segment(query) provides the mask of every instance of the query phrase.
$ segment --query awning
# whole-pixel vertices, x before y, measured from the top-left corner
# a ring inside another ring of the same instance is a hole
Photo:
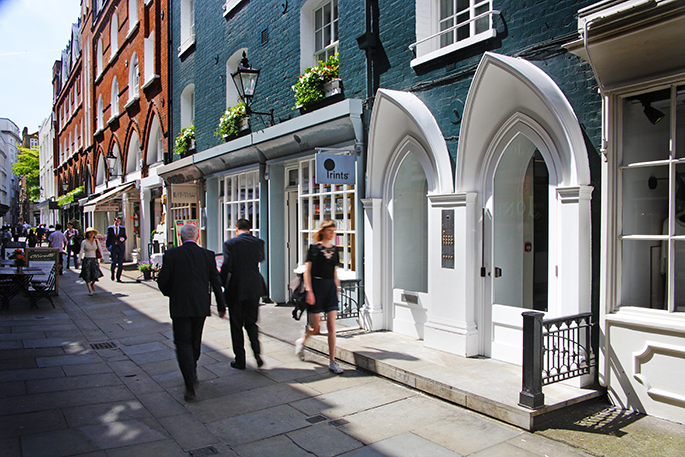
[[[88,202],[84,206],[84,211],[92,212],[102,210],[103,206],[118,196],[122,193],[132,188],[135,184],[135,182],[130,182],[123,185],[117,187],[111,190]]]
[[[657,2],[650,0],[640,0],[631,2],[600,2],[580,10],[578,19],[580,39],[566,46],[569,51],[581,57],[591,64],[604,90],[609,90],[650,80],[682,73],[685,63],[685,53],[683,45],[683,32],[685,28],[685,10],[680,2]],[[587,37],[583,39],[585,32]]]

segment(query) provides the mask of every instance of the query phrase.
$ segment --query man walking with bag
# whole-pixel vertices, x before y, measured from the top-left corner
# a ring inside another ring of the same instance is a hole
[[[185,387],[185,401],[192,401],[196,398],[195,388],[198,383],[197,372],[197,362],[200,356],[203,327],[206,317],[211,315],[210,306],[210,285],[216,298],[219,316],[223,318],[227,312],[221,287],[221,281],[216,265],[214,253],[197,245],[199,231],[197,225],[185,224],[180,231],[182,245],[168,250],[164,253],[162,266],[157,280],[160,291],[168,297],[178,364],[184,379]]]
[[[266,293],[265,282],[259,271],[259,263],[265,260],[264,241],[250,234],[251,222],[246,219],[239,219],[236,226],[236,236],[226,241],[223,247],[223,254],[224,258],[221,270],[221,277],[225,286],[225,298],[229,311],[232,345],[235,356],[235,360],[231,363],[231,367],[242,370],[246,368],[246,358],[244,344],[243,326],[247,332],[256,362],[259,368],[264,364],[260,356],[260,347],[257,322],[258,318],[259,300]]]

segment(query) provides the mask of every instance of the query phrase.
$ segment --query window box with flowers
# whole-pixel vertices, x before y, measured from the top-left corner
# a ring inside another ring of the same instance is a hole
[[[296,103],[295,107],[303,114],[344,99],[342,82],[339,76],[339,62],[337,54],[324,61],[320,61],[316,66],[308,68],[303,75],[300,76],[297,83],[292,87],[295,93]]]
[[[234,107],[228,108],[225,113],[221,116],[215,135],[227,141],[237,138],[250,133],[246,103],[240,103]]]
[[[182,128],[179,134],[175,140],[175,152],[181,156],[181,157],[185,157],[192,154],[196,150],[195,141],[195,130],[193,125],[183,128]]]

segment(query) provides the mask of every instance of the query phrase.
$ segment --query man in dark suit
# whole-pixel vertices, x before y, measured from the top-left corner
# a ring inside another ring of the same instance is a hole
[[[114,225],[109,226],[107,230],[106,245],[110,253],[111,267],[111,280],[115,281],[115,269],[117,282],[121,282],[122,268],[124,259],[126,234],[125,227],[120,226],[121,218],[117,216],[114,220]]]
[[[259,271],[259,263],[265,260],[264,241],[250,234],[251,222],[246,219],[239,219],[236,226],[236,237],[225,241],[223,248],[223,255],[224,259],[221,271],[221,275],[225,288],[224,294],[229,311],[232,343],[235,359],[230,365],[235,369],[245,369],[246,361],[244,343],[243,326],[247,332],[258,367],[262,366],[263,362],[260,356],[260,344],[258,338],[258,328],[257,324],[259,303],[260,298],[266,293],[264,280]]]
[[[186,224],[180,230],[182,245],[165,251],[162,266],[157,279],[159,290],[168,297],[178,364],[184,379],[186,401],[195,400],[195,388],[198,382],[196,369],[201,350],[202,331],[206,317],[211,315],[210,306],[211,298],[209,288],[210,284],[215,294],[219,316],[222,318],[226,315],[226,311],[219,272],[217,271],[214,253],[197,245],[198,227],[192,224]]]

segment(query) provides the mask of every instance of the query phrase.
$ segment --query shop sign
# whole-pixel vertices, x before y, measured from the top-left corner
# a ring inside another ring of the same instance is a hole
[[[194,185],[175,185],[171,187],[171,199],[172,203],[176,204],[181,203],[198,203],[198,186]]]
[[[120,210],[120,203],[116,202],[108,202],[106,203],[98,204],[96,207],[95,211],[98,212],[119,212]]]
[[[315,155],[316,173],[316,182],[320,184],[349,184],[354,185],[356,182],[355,165],[357,156],[345,154],[327,154],[319,153]]]

